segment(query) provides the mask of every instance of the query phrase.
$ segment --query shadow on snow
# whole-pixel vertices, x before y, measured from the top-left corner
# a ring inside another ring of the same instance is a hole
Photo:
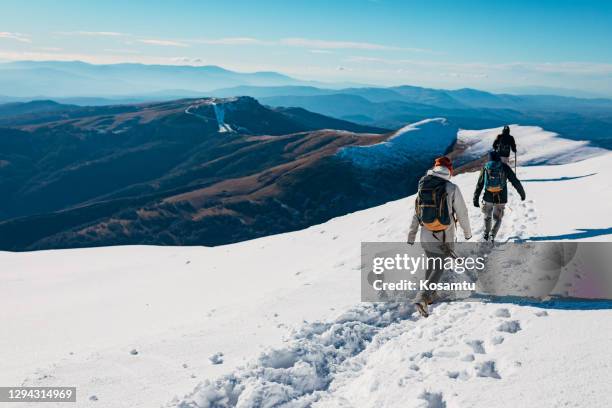
[[[599,310],[612,309],[612,299],[595,299],[573,298],[553,297],[545,299],[530,298],[515,296],[504,296],[482,295],[475,294],[469,299],[492,303],[509,303],[524,306],[529,306],[547,309],[582,310]]]
[[[567,177],[569,176],[554,178],[530,179],[526,179],[520,181],[522,182],[548,182],[565,181],[583,178],[592,176],[598,173],[590,173],[592,174],[588,174],[579,176],[573,176]]]
[[[596,228],[592,229],[584,228],[586,229],[581,228],[577,229],[576,232],[565,234],[548,236],[544,236],[530,237],[521,241],[544,241],[567,240],[574,240],[594,237],[612,234],[612,226],[607,228]]]

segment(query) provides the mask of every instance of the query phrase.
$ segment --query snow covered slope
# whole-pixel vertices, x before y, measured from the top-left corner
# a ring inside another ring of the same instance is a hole
[[[364,351],[341,365],[327,391],[323,393],[315,407],[419,407],[427,408],[452,407],[580,407],[609,406],[612,401],[607,385],[611,379],[609,363],[610,351],[606,345],[612,333],[609,325],[612,321],[611,310],[545,310],[536,307],[498,304],[455,303],[438,305],[430,319],[404,319],[380,329]]]
[[[403,166],[407,163],[417,162],[418,158],[432,156],[444,151],[455,142],[457,135],[457,128],[448,123],[445,118],[434,118],[407,125],[396,131],[385,142],[364,146],[351,146],[343,148],[337,153],[338,156],[352,161],[356,166],[368,169],[378,169],[386,167]]]
[[[511,125],[511,133],[517,142],[517,157],[519,165],[550,164],[562,164],[582,160],[605,153],[605,149],[590,146],[588,142],[571,140],[559,137],[556,133],[547,131],[535,126],[527,126]],[[491,150],[494,141],[497,135],[501,133],[502,127],[482,130],[462,130],[457,134],[458,140],[467,146],[462,159],[466,161],[477,159]]]
[[[293,400],[293,406],[369,407],[374,406],[432,407],[550,406],[610,406],[612,402],[604,389],[611,380],[609,341],[612,336],[612,310],[602,304],[599,310],[560,310],[515,304],[455,303],[436,306],[431,319],[417,320],[411,307],[386,304],[359,304],[360,241],[403,241],[412,211],[413,196],[299,231],[221,247],[123,247],[17,253],[0,252],[0,385],[77,385],[79,407],[157,407],[163,405],[184,407],[269,406]],[[511,188],[509,210],[499,235],[499,239],[580,240],[612,241],[609,205],[612,195],[612,154],[604,153],[570,164],[520,167],[517,172],[525,184],[528,199],[521,203]],[[467,173],[455,178],[468,200],[475,186],[476,173]],[[478,208],[469,207],[475,236],[483,227]],[[587,195],[591,200],[587,211],[576,211]],[[521,134],[515,133],[518,144],[524,143]]]

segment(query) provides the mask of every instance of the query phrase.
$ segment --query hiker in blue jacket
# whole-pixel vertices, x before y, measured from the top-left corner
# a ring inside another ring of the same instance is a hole
[[[526,195],[523,187],[513,171],[507,164],[502,162],[498,152],[493,151],[489,153],[488,161],[484,166],[480,173],[473,199],[473,203],[475,207],[479,207],[479,200],[481,192],[484,190],[482,205],[482,209],[485,223],[483,237],[483,241],[494,241],[495,237],[499,230],[504,213],[505,206],[507,202],[507,181],[508,179],[520,195],[521,200],[525,200]],[[492,220],[496,221],[492,227]]]

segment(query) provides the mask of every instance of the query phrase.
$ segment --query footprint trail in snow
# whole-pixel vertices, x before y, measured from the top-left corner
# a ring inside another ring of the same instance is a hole
[[[429,319],[419,318],[411,305],[387,303],[362,304],[343,314],[334,321],[306,324],[287,340],[285,348],[266,351],[257,359],[227,376],[202,384],[190,395],[176,399],[167,406],[181,408],[246,407],[260,406],[325,407],[387,406],[435,408],[461,406],[460,388],[462,384],[486,381],[503,381],[505,375],[518,369],[520,363],[498,351],[507,344],[507,337],[521,336],[521,318],[515,318],[507,308],[476,302],[456,302],[436,305]],[[537,214],[534,200],[521,201],[517,193],[509,186],[508,203],[497,241],[520,241],[534,235],[537,228]],[[475,237],[482,234],[483,219],[480,209],[471,207],[470,218]],[[449,388],[457,391],[449,393]]]
[[[511,316],[510,312],[498,305],[466,302],[440,304],[434,308],[430,319],[419,319],[411,305],[378,303],[361,305],[348,311],[333,321],[306,324],[287,341],[285,348],[264,351],[257,360],[218,380],[205,382],[193,394],[174,401],[167,406],[183,408],[277,406],[306,407],[390,406],[438,407],[459,400],[458,396],[438,390],[435,385],[459,389],[461,384],[475,379],[502,380],[506,372],[516,370],[516,362],[509,357],[497,352],[507,337],[519,335],[522,317]],[[401,398],[389,396],[389,387],[395,392],[403,394]],[[536,315],[524,310],[529,320],[537,319]],[[478,337],[475,332],[488,335]]]

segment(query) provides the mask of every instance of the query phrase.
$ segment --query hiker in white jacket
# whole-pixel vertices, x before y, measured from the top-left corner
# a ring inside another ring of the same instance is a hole
[[[419,227],[421,227],[420,241],[427,257],[431,258],[448,257],[452,252],[456,236],[456,223],[458,222],[464,233],[465,240],[469,240],[472,236],[467,208],[459,187],[450,181],[453,169],[451,160],[446,157],[441,157],[435,160],[434,167],[419,181],[419,191],[415,205],[415,209],[407,239],[408,244],[414,244]],[[435,293],[431,291],[425,291],[420,293],[415,304],[418,310],[424,317],[428,317],[427,305],[432,303]],[[426,271],[426,278],[431,284],[439,281],[444,270],[435,266]],[[436,200],[446,200],[446,212],[442,211]],[[437,205],[427,205],[426,201],[428,197],[432,198],[431,202]],[[440,265],[434,261],[433,265]]]

